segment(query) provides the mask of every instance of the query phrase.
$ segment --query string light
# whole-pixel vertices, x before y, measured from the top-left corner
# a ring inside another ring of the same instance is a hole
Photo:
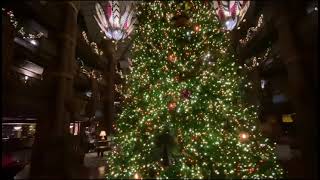
[[[240,39],[239,42],[242,47],[246,46],[247,43],[261,30],[264,24],[263,15],[262,13],[259,17],[257,24],[255,27],[250,27],[247,31],[246,37],[244,39]]]
[[[35,39],[39,39],[44,36],[44,34],[43,32],[35,33],[37,34],[26,33],[23,26],[20,25],[18,21],[17,21],[13,12],[14,11],[10,11],[12,10],[6,12],[6,13],[9,17],[12,25],[18,33],[18,34],[22,36],[23,39],[25,39],[29,40],[30,43],[34,45],[38,45],[37,44],[35,40]],[[2,9],[4,11],[6,11],[3,7]]]
[[[88,39],[87,35],[85,31],[82,31],[82,35],[84,38],[85,42],[89,45],[90,45],[94,52],[95,53],[98,55],[101,55],[99,56],[103,55],[103,51],[102,50],[98,48],[97,44],[94,42],[90,42]]]
[[[98,72],[99,71],[92,69],[94,70],[89,70],[84,66],[83,61],[84,60],[80,60],[82,59],[78,57],[77,59],[80,64],[81,62],[80,67],[80,72],[84,74],[89,78],[93,78],[97,80],[99,82],[104,82],[104,79],[102,73]]]
[[[267,60],[268,60],[271,50],[271,49],[272,48],[268,47],[265,52],[263,56],[259,57],[254,56],[249,59],[247,63],[244,64],[244,65],[247,69],[251,71],[253,70],[261,64],[265,62]]]

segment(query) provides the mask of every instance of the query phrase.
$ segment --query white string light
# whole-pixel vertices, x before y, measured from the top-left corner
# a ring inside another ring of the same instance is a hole
[[[261,14],[259,18],[256,26],[254,27],[250,27],[247,31],[246,37],[244,39],[240,39],[239,42],[242,47],[243,47],[254,37],[256,33],[260,31],[264,24],[263,14]]]
[[[98,55],[103,55],[103,51],[102,50],[98,48],[97,44],[94,42],[90,42],[88,39],[87,35],[85,31],[82,31],[82,36],[83,36],[86,43],[91,46],[92,49],[93,47],[94,53],[96,53]]]

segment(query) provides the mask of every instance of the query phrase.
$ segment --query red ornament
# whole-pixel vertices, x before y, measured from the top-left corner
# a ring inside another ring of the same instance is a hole
[[[181,98],[186,99],[190,99],[191,93],[191,91],[187,89],[185,89],[181,91]]]
[[[181,81],[181,77],[180,76],[176,76],[174,77],[175,81],[180,82]]]
[[[201,29],[200,25],[195,25],[194,30],[195,32],[199,32]]]
[[[251,168],[248,170],[250,174],[254,172],[255,170],[255,168],[251,167],[253,168]]]
[[[178,59],[177,58],[174,54],[170,54],[168,57],[168,59],[170,62],[174,62]]]
[[[169,111],[172,111],[176,108],[177,104],[176,102],[172,101],[170,103],[169,101],[168,107]]]

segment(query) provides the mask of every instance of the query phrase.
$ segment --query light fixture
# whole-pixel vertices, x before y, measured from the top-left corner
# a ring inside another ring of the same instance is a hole
[[[104,140],[106,135],[106,132],[105,131],[101,131],[99,135],[99,136],[103,138],[100,139]]]
[[[133,18],[134,12],[133,10],[130,10],[130,5],[127,5],[125,11],[121,16],[120,12],[120,8],[119,3],[118,1],[108,1],[104,9],[104,10],[98,2],[95,6],[96,10],[96,15],[94,15],[94,17],[100,28],[105,34],[106,37],[110,39],[118,41],[119,40],[124,39],[130,35],[134,27],[134,24],[137,18]]]
[[[286,114],[282,115],[282,122],[287,123],[292,123],[293,121],[292,115],[294,115],[294,113],[292,114]]]
[[[201,29],[200,25],[196,25],[194,28],[194,30],[195,32],[199,32]]]
[[[16,130],[17,131],[22,129],[22,127],[20,126],[14,126],[14,130]]]
[[[217,0],[218,1],[213,1],[214,11],[215,11],[217,15],[219,20],[223,23],[225,29],[230,31],[231,30],[232,30],[240,23],[247,11],[250,5],[250,1],[236,0],[235,1]],[[243,22],[247,21],[244,18]]]
[[[135,179],[140,179],[140,177],[138,173],[135,173],[134,178]]]
[[[234,19],[230,18],[228,20],[227,19],[225,23],[225,27],[228,31],[229,30],[235,29],[234,28],[237,24],[237,18]]]
[[[87,91],[86,94],[87,97],[92,97],[92,92],[91,91]]]
[[[36,40],[32,39],[29,40],[29,41],[32,45],[37,46],[38,44],[38,42]]]
[[[267,82],[266,80],[261,80],[261,88],[264,89]]]
[[[244,132],[242,135],[241,133],[241,138],[244,139],[248,138],[247,137],[247,136]]]

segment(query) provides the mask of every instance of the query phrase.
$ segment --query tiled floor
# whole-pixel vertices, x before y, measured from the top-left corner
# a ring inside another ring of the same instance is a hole
[[[87,169],[88,169],[88,173],[89,179],[96,179],[105,178],[106,168],[106,159],[105,161],[106,154],[104,154],[104,157],[97,157],[97,153],[88,153],[85,155],[84,164]]]

